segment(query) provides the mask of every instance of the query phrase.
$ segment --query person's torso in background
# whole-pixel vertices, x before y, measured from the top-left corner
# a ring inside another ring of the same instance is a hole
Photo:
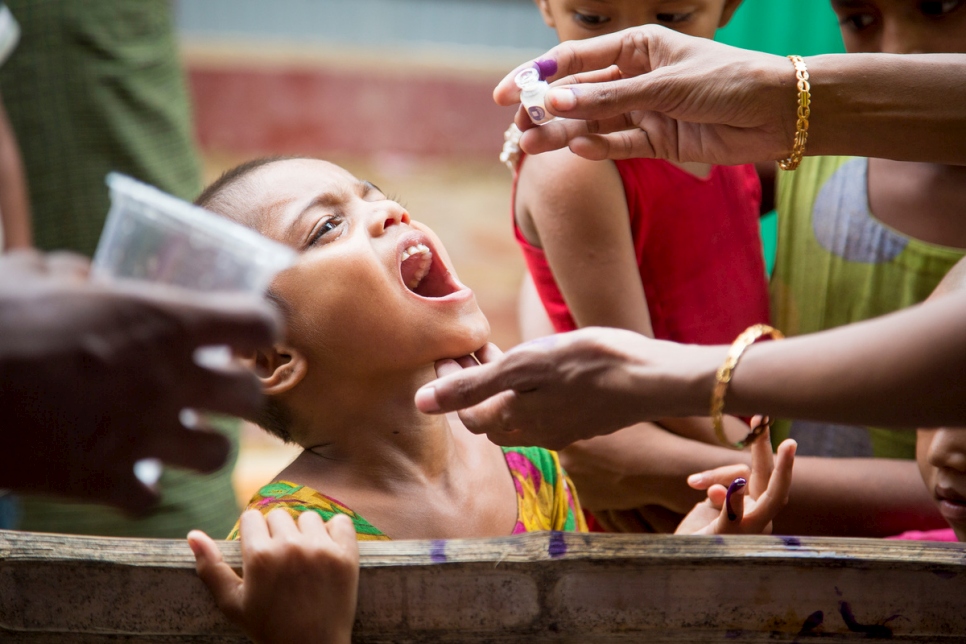
[[[789,336],[811,333],[880,316],[924,301],[951,267],[965,254],[962,250],[926,243],[899,233],[878,221],[868,208],[868,159],[851,157],[807,157],[796,171],[780,173],[778,191],[778,251],[771,286],[772,313],[775,325]],[[789,435],[799,441],[799,455],[874,457],[915,458],[915,433],[907,430],[839,426],[797,421],[777,423],[772,435],[776,444]]]

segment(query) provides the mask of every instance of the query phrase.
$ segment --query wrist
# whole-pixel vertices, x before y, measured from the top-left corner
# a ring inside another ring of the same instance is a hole
[[[710,397],[714,387],[717,370],[727,354],[728,346],[677,345],[670,343],[660,343],[672,349],[666,361],[657,362],[652,360],[637,362],[630,371],[633,380],[632,389],[636,395],[638,407],[641,411],[638,420],[644,421],[662,417],[672,417],[707,416]]]

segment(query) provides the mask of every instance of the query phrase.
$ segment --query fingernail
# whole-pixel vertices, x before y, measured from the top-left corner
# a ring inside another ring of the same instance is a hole
[[[541,59],[534,62],[534,66],[538,71],[540,76],[540,80],[544,80],[556,74],[558,69],[557,62],[552,59]]]
[[[704,477],[699,474],[692,474],[687,479],[687,483],[692,487],[700,485],[704,482]]]
[[[188,542],[189,547],[196,558],[198,558],[201,553],[200,545],[194,541],[189,539]]]
[[[415,402],[418,409],[425,413],[435,413],[441,411],[441,409],[436,398],[436,391],[434,386],[425,386],[417,391],[415,397]]]
[[[558,111],[567,111],[573,109],[576,105],[576,94],[572,88],[567,87],[563,88],[554,88],[549,91],[547,95],[548,100],[551,107]]]
[[[734,521],[738,519],[736,512],[734,511],[731,503],[732,495],[742,488],[746,485],[746,479],[739,477],[734,480],[729,487],[726,496],[726,508],[729,521]]]

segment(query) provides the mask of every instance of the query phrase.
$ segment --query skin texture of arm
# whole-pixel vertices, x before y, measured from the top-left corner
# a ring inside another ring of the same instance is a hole
[[[700,347],[656,341],[623,330],[591,328],[526,343],[501,356],[495,347],[476,352],[486,364],[465,370],[451,360],[437,366],[441,378],[422,387],[415,396],[418,409],[431,414],[459,410],[465,426],[499,444],[541,445],[558,449],[577,440],[608,433],[646,419],[703,413],[708,407],[715,374],[726,354],[727,346]],[[966,398],[963,394],[966,354],[966,293],[957,293],[883,317],[819,333],[749,346],[736,370],[725,400],[727,412],[745,415],[761,414],[821,421],[899,427],[961,426],[966,423]]]
[[[592,39],[562,43],[540,58],[556,62],[555,86],[545,100],[550,112],[566,118],[536,127],[519,111],[516,122],[525,131],[519,145],[530,155],[567,146],[578,155],[591,159],[645,157],[727,164],[784,159],[790,152],[795,131],[796,93],[792,64],[785,58],[733,48],[714,42],[692,38],[652,24]],[[842,54],[807,57],[812,99],[807,155],[847,154],[910,161],[966,164],[966,116],[959,107],[966,102],[966,86],[960,80],[966,72],[966,54],[893,55],[889,54]],[[499,105],[514,105],[520,98],[512,79],[516,70],[503,79],[493,93]]]
[[[32,243],[31,221],[25,176],[19,149],[5,110],[0,99],[0,222],[2,226],[4,249],[8,250],[31,247]]]

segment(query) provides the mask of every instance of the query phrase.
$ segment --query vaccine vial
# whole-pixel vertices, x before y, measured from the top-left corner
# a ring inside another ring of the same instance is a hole
[[[518,73],[514,79],[516,84],[521,89],[521,102],[525,108],[532,122],[539,125],[556,118],[545,109],[544,99],[549,89],[549,84],[545,81],[540,79],[540,72],[535,68],[527,68]]]

